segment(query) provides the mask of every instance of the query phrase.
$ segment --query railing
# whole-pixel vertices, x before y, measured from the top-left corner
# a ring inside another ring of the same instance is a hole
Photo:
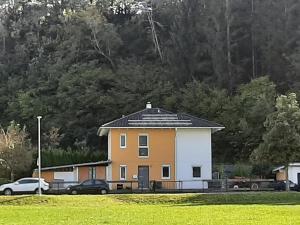
[[[152,180],[148,182],[140,182],[136,180],[126,181],[122,180],[114,181],[107,181],[110,189],[110,193],[145,193],[150,192],[154,193],[191,192],[222,192],[245,191],[267,191],[274,190],[275,181],[271,179],[264,179],[266,180],[258,179],[215,179],[213,180],[186,180],[180,181],[158,180]],[[50,184],[50,188],[49,193],[58,194],[63,194],[67,193],[67,187],[78,184],[78,182],[73,182],[55,181]]]
[[[50,183],[49,184],[49,190],[48,192],[52,194],[63,194],[67,193],[67,188],[71,186],[78,185],[79,183],[80,182],[76,182],[60,181],[54,181]]]

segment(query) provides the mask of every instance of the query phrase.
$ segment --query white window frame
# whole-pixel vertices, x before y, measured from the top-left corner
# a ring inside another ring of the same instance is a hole
[[[119,176],[120,174],[120,180],[127,180],[127,165],[120,165],[120,169],[119,174],[120,172]],[[121,177],[122,173],[121,172],[122,168],[125,168],[125,178],[123,178]]]
[[[143,134],[139,134],[138,137],[138,157],[141,158],[149,158],[150,153],[149,146],[149,135],[147,134],[141,133]],[[147,146],[140,146],[140,136],[146,136],[147,138]],[[146,156],[140,156],[140,152],[139,149],[141,148],[147,148],[148,150],[148,155]]]
[[[127,135],[125,133],[121,133],[120,136],[120,146],[121,149],[125,149],[127,146]],[[125,139],[125,146],[122,146],[121,144],[122,144],[121,140],[124,135]]]
[[[162,165],[161,170],[162,175],[161,173],[161,179],[166,179],[164,180],[171,179],[171,165],[167,164],[163,164],[165,165]],[[169,176],[168,177],[164,177],[163,174],[163,168],[166,167],[169,169]]]
[[[192,178],[196,180],[202,179],[202,166],[200,165],[192,165]],[[200,177],[194,177],[193,174],[193,168],[195,167],[200,167]]]

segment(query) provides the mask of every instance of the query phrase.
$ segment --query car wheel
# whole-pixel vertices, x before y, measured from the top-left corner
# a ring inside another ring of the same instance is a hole
[[[39,194],[39,189],[36,189],[35,192],[37,194]],[[41,193],[45,192],[43,191],[45,190],[41,189]]]
[[[5,189],[4,191],[4,195],[9,196],[13,194],[12,190],[10,189]]]
[[[100,191],[101,195],[103,195],[107,194],[107,190],[105,189],[101,189]]]
[[[72,190],[71,193],[73,195],[77,195],[78,194],[76,190]]]
[[[251,186],[251,190],[258,190],[259,189],[259,185],[257,183],[253,183]]]

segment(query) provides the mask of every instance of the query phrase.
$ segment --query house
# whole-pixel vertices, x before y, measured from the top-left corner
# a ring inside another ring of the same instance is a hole
[[[41,169],[41,177],[45,179],[45,181],[50,182],[65,182],[76,183],[81,182],[88,179],[106,179],[106,168],[110,163],[110,161],[100,161],[98,162],[93,162],[77,164],[58,166],[49,167],[45,167]],[[32,176],[34,177],[38,177],[38,171],[39,170],[35,169]]]
[[[290,163],[288,167],[288,179],[294,183],[296,184],[300,184],[300,163]],[[281,166],[274,169],[273,170],[273,171],[276,175],[276,180],[278,181],[282,181],[286,180],[286,170],[285,166]]]
[[[124,181],[125,186],[127,181],[135,181],[133,188],[149,188],[150,181],[157,180],[159,184],[177,188],[190,189],[207,188],[207,180],[212,179],[212,161],[211,134],[224,128],[220,124],[196,117],[183,113],[173,113],[160,108],[152,108],[151,103],[148,102],[145,109],[120,118],[102,125],[98,131],[99,136],[108,135],[108,160],[112,162],[107,166],[107,181]],[[115,184],[110,188],[115,189]]]

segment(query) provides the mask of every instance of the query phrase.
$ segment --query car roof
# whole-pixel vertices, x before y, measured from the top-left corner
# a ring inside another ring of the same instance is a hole
[[[18,180],[39,180],[39,178],[35,178],[29,177],[27,178],[22,178]],[[41,180],[44,180],[42,177]]]

